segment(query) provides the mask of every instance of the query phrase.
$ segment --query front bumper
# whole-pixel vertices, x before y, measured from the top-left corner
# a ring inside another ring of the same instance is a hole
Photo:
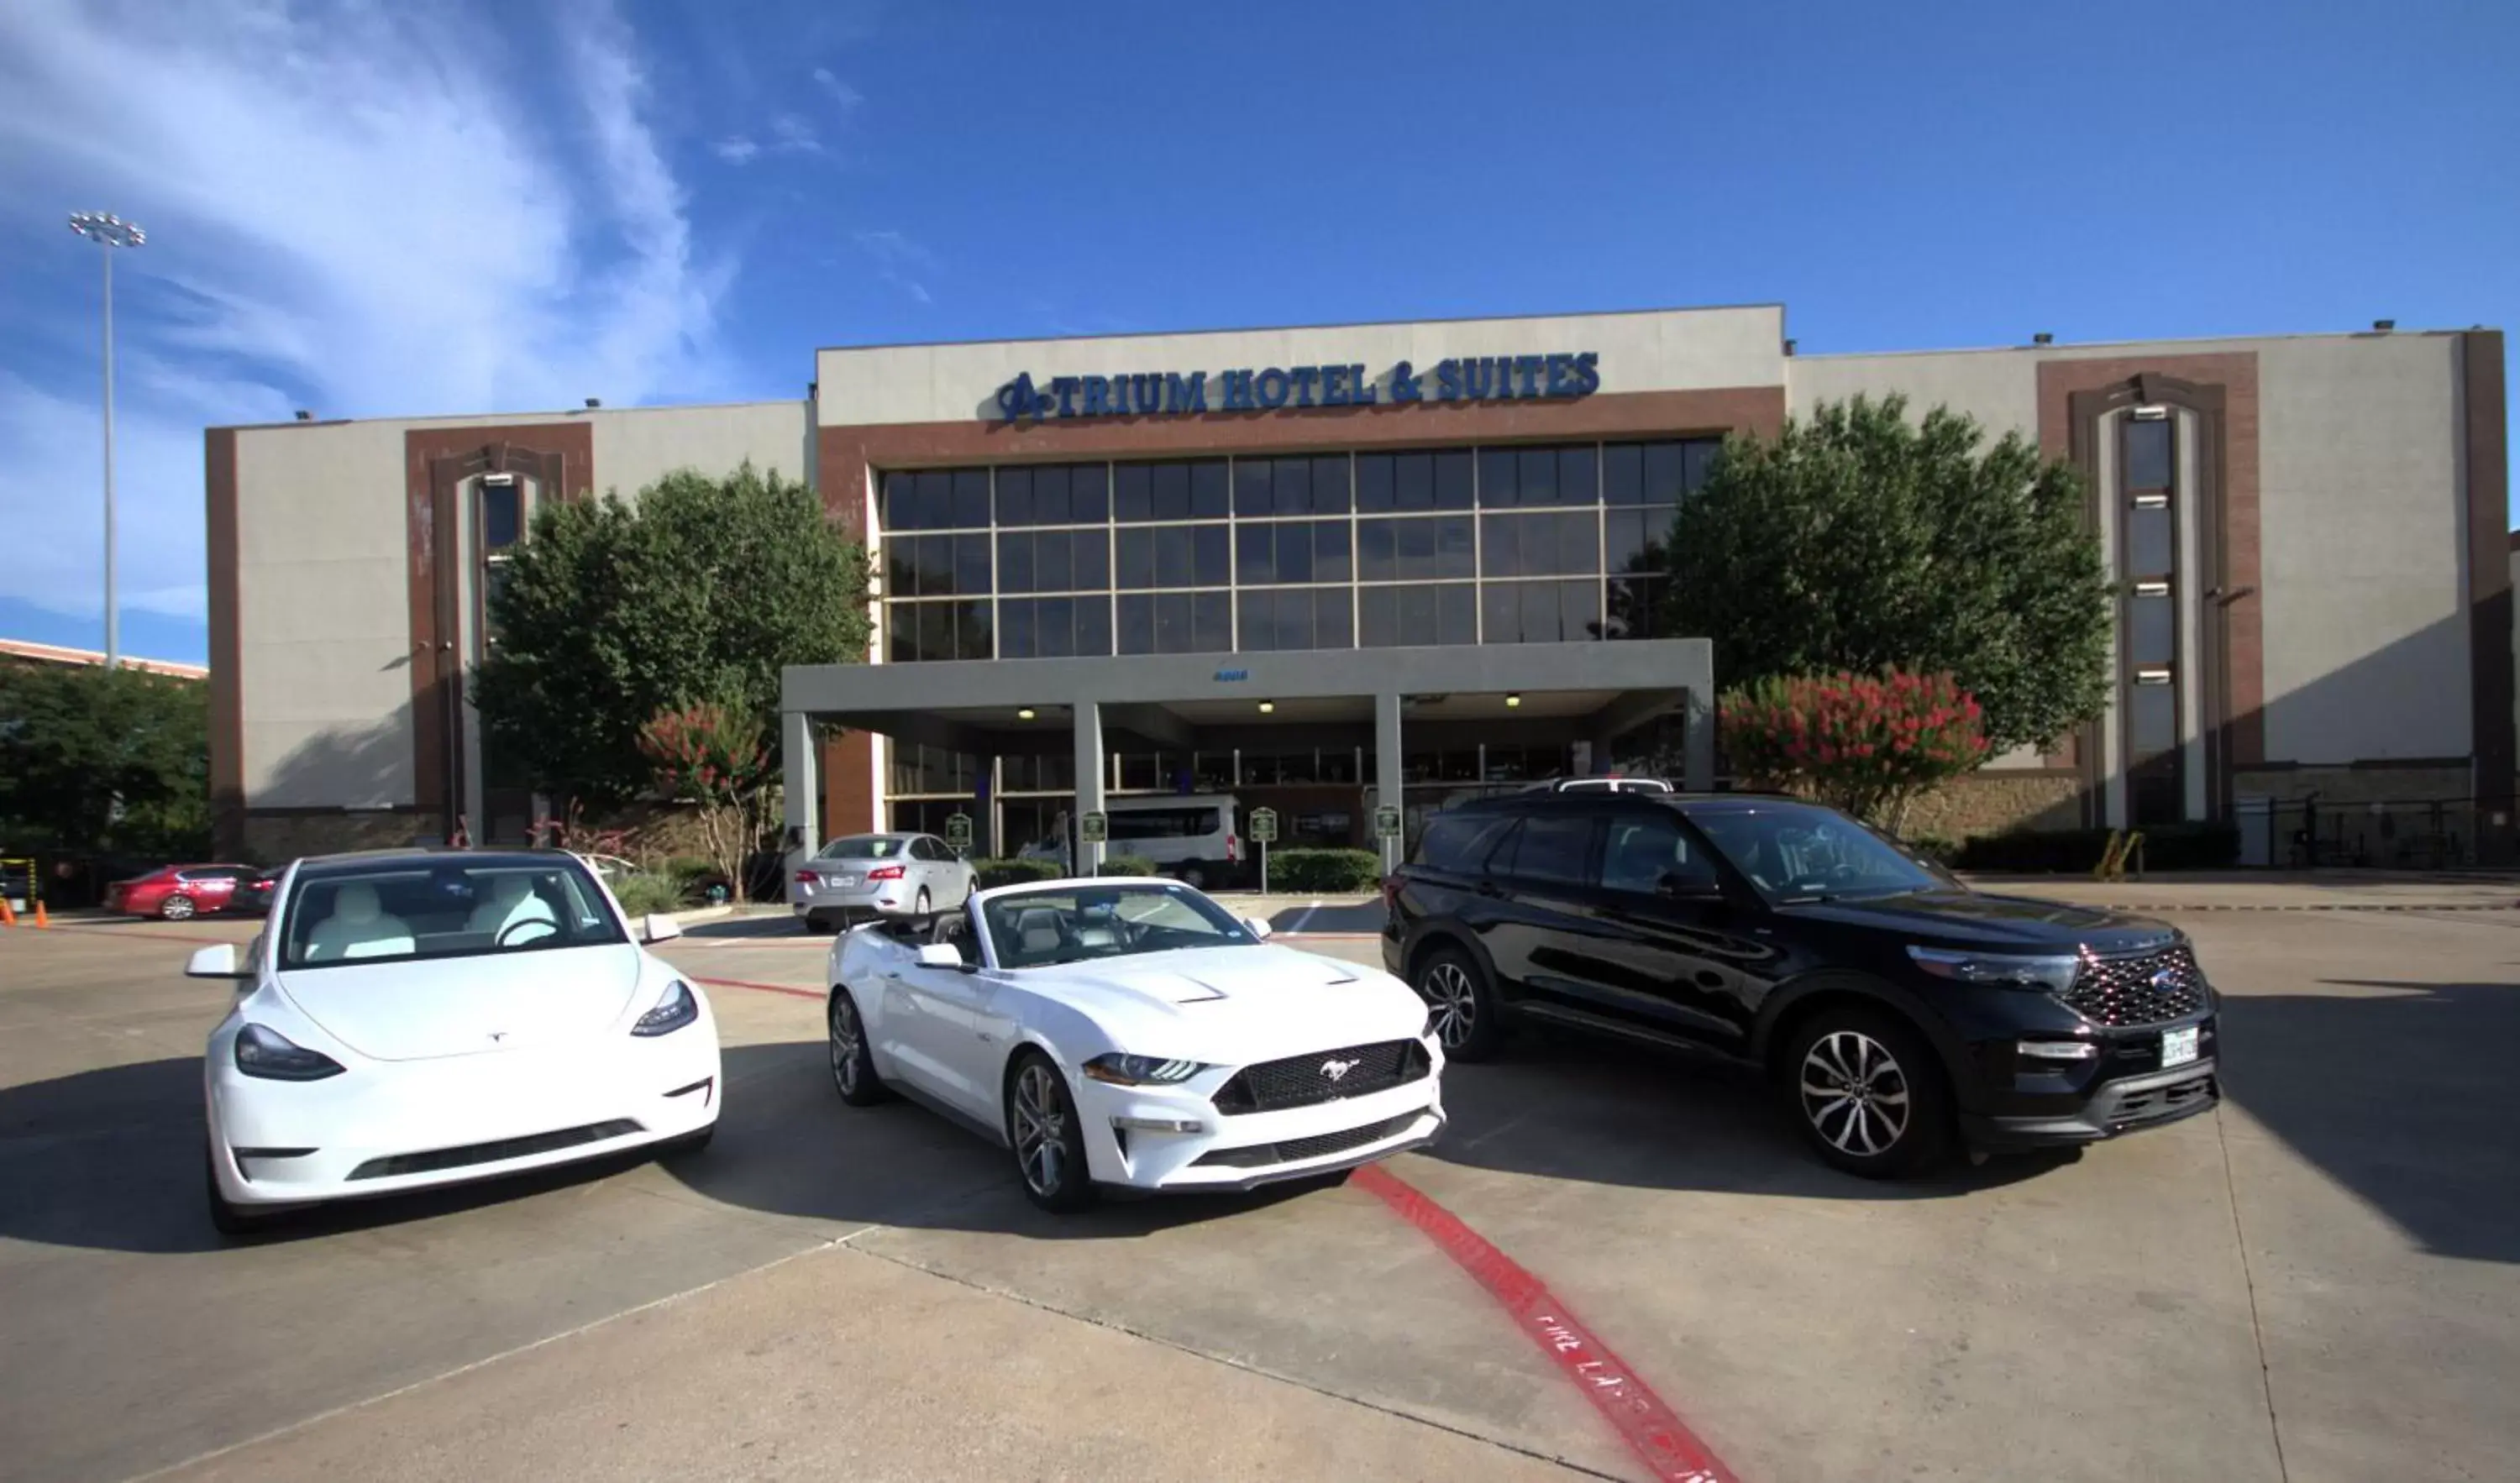
[[[467,1183],[593,1158],[698,1133],[717,1122],[725,1085],[712,1022],[705,1020],[675,1034],[593,1054],[518,1052],[405,1062],[356,1061],[341,1075],[304,1084],[245,1077],[227,1056],[214,1056],[204,1074],[211,1164],[223,1195],[234,1204],[278,1207],[373,1196]]]
[[[1352,1168],[1435,1142],[1446,1122],[1440,1092],[1440,1057],[1427,1075],[1381,1091],[1279,1111],[1222,1114],[1208,1098],[1217,1088],[1118,1087],[1085,1078],[1073,1082],[1092,1176],[1101,1184],[1156,1192],[1240,1191]],[[1168,1131],[1140,1124],[1196,1124],[1197,1132]],[[1223,1084],[1225,1073],[1212,1073],[1207,1079]]]
[[[2218,1105],[2222,1090],[2216,1061],[2205,1059],[2170,1070],[2099,1084],[2080,1108],[2064,1114],[1960,1115],[1960,1130],[1967,1143],[1982,1148],[2030,1148],[2089,1144],[2182,1120]]]

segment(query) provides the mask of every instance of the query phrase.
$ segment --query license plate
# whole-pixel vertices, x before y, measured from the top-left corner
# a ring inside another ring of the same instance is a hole
[[[858,882],[856,877],[852,876],[835,876],[824,877],[823,884],[828,888],[843,888],[855,886]]]
[[[2199,1027],[2189,1027],[2165,1032],[2162,1038],[2160,1064],[2165,1068],[2185,1064],[2198,1058],[2199,1051]]]

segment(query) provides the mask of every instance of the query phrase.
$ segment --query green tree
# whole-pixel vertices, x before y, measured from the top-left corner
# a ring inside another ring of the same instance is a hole
[[[207,686],[133,669],[0,662],[0,853],[65,849],[200,856],[209,848]]]
[[[1711,637],[1718,673],[1730,687],[1806,673],[1903,671],[1950,674],[1982,704],[1985,739],[1995,751],[2052,741],[2104,706],[2111,590],[2094,538],[2086,532],[2080,476],[2010,432],[1989,447],[1975,421],[1939,407],[1911,423],[1904,398],[1856,397],[1789,422],[1776,440],[1734,437],[1705,487],[1683,504],[1668,552],[1667,633]]]
[[[544,506],[488,607],[497,647],[473,678],[471,694],[491,741],[542,790],[601,807],[624,802],[650,788],[655,769],[640,748],[640,729],[659,712],[710,700],[766,723],[777,714],[783,666],[860,660],[869,641],[864,546],[828,522],[816,494],[802,483],[755,472],[748,463],[726,479],[681,471],[645,489],[634,504],[610,495],[599,503]]]

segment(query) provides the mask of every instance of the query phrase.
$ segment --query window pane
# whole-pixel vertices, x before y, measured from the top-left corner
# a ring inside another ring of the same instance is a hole
[[[1397,573],[1403,580],[1419,580],[1435,576],[1436,521],[1422,518],[1395,521],[1398,553]]]
[[[1431,575],[1447,578],[1470,578],[1476,575],[1475,526],[1471,517],[1447,517],[1430,521],[1434,528],[1437,548]]]
[[[1585,580],[1558,584],[1559,629],[1561,637],[1568,642],[1599,639],[1600,592],[1597,582]]]
[[[2174,529],[2172,512],[2168,505],[2133,507],[2128,514],[2128,549],[2124,575],[2132,577],[2156,577],[2169,575],[2174,569]]]
[[[951,473],[946,471],[924,471],[916,475],[916,508],[913,518],[915,526],[923,529],[948,528],[952,515]]]
[[[1685,469],[1683,488],[1686,493],[1694,493],[1703,488],[1711,477],[1721,458],[1724,442],[1720,439],[1695,439],[1685,445]]]
[[[1659,442],[1642,445],[1642,499],[1649,503],[1677,503],[1686,488],[1686,445],[1676,442]]]
[[[1480,536],[1481,548],[1481,574],[1490,577],[1510,577],[1523,575],[1526,569],[1520,552],[1519,537],[1523,522],[1514,517],[1482,516]]]
[[[1633,569],[1642,561],[1645,541],[1646,516],[1644,511],[1612,509],[1605,514],[1605,559],[1609,571],[1616,572]]]
[[[1384,513],[1394,508],[1394,456],[1387,454],[1359,454],[1355,459],[1356,509],[1362,513]]]
[[[1398,597],[1398,631],[1400,644],[1405,647],[1431,646],[1441,643],[1439,614],[1435,589],[1423,586],[1393,588]]]
[[[1275,538],[1273,528],[1265,524],[1243,524],[1237,527],[1237,580],[1244,585],[1265,584],[1275,582]]]
[[[959,657],[967,659],[989,659],[995,657],[991,605],[986,602],[967,602],[955,605],[959,629],[957,652]]]
[[[1154,532],[1144,528],[1121,528],[1116,533],[1116,586],[1122,589],[1145,589],[1155,586]]]
[[[1193,557],[1193,577],[1197,586],[1224,586],[1230,584],[1230,527],[1223,524],[1209,524],[1192,527]]]
[[[1514,585],[1499,583],[1484,586],[1480,591],[1484,622],[1482,641],[1488,644],[1515,643],[1520,641],[1520,596]]]
[[[886,637],[886,659],[897,663],[916,662],[919,657],[916,610],[914,605],[895,602],[885,604]]]
[[[881,530],[886,533],[909,528],[915,507],[915,474],[893,471],[882,475],[879,520]]]
[[[481,506],[481,543],[485,550],[498,551],[515,544],[520,533],[522,488],[516,483],[492,484],[485,482],[479,486]]]
[[[1560,503],[1571,505],[1591,505],[1599,503],[1598,449],[1594,444],[1584,444],[1561,448],[1558,452],[1558,483]]]
[[[1152,518],[1151,472],[1148,465],[1124,464],[1114,467],[1112,477],[1115,518],[1121,522],[1144,521]]]
[[[1075,600],[1063,598],[1037,599],[1035,625],[1035,647],[1039,656],[1065,656],[1073,653]]]
[[[1433,457],[1435,472],[1435,509],[1464,511],[1474,509],[1476,492],[1473,474],[1473,455],[1467,450],[1437,452]]]
[[[1349,546],[1349,524],[1342,520],[1316,521],[1312,526],[1312,546],[1315,581],[1343,582],[1350,579]]]
[[[997,524],[1003,525],[1022,525],[1033,523],[1033,471],[1028,468],[1003,468],[995,472]]]
[[[2130,746],[2137,759],[2171,751],[2177,744],[2176,701],[2175,687],[2169,684],[2138,684],[2130,688]]]
[[[1649,578],[1612,579],[1609,585],[1608,638],[1645,639],[1656,636],[1653,618],[1653,606],[1659,595],[1659,583]]]
[[[1404,512],[1432,510],[1436,506],[1437,456],[1421,453],[1393,455],[1395,485],[1392,509]]]
[[[1160,520],[1178,520],[1190,518],[1191,514],[1189,467],[1185,464],[1165,463],[1152,466],[1150,472],[1153,518]]]
[[[1615,506],[1642,502],[1643,498],[1642,449],[1636,444],[1612,444],[1601,449],[1601,472],[1603,503]]]
[[[1194,594],[1192,652],[1224,652],[1232,651],[1232,596],[1229,592],[1216,591]]]
[[[1121,596],[1116,601],[1118,627],[1118,652],[1124,655],[1154,652],[1154,599],[1143,596]]]
[[[1311,482],[1313,494],[1312,511],[1317,514],[1347,514],[1351,507],[1349,459],[1344,455],[1316,456],[1312,463]]]
[[[1273,648],[1282,651],[1307,650],[1313,647],[1310,594],[1289,592],[1276,595]]]
[[[924,603],[918,606],[918,621],[920,633],[920,651],[923,658],[929,660],[949,660],[956,657],[955,643],[954,605],[947,603]]]
[[[1533,582],[1520,585],[1522,638],[1524,642],[1555,642],[1564,637],[1559,625],[1558,583]]]
[[[950,595],[953,591],[953,538],[949,536],[922,536],[917,541],[917,562],[920,569],[918,578],[920,595],[930,596]]]
[[[1278,580],[1287,583],[1307,583],[1313,580],[1311,527],[1310,522],[1292,521],[1275,526]]]
[[[1242,517],[1265,517],[1273,512],[1273,506],[1270,460],[1256,458],[1238,459],[1233,466],[1234,497],[1234,514]]]
[[[1361,580],[1387,580],[1396,576],[1396,526],[1401,522],[1390,520],[1362,520],[1358,526],[1358,573]]]
[[[990,519],[990,477],[987,469],[955,471],[953,477],[953,524],[959,528],[986,527]]]
[[[1027,599],[1000,603],[999,607],[999,638],[1001,658],[1028,658],[1036,655],[1033,603]]]
[[[1192,561],[1192,530],[1186,526],[1169,526],[1153,530],[1155,557],[1155,585],[1159,587],[1187,587],[1193,584]]]
[[[1397,642],[1397,589],[1369,587],[1359,591],[1357,598],[1359,629],[1359,648],[1393,647]]]
[[[1317,589],[1313,594],[1314,647],[1322,649],[1344,649],[1352,646],[1351,629],[1352,613],[1350,589]]]
[[[1557,504],[1559,497],[1556,455],[1553,449],[1523,449],[1518,452],[1519,503],[1526,506]]]
[[[1073,530],[1066,533],[1072,560],[1072,581],[1078,590],[1102,590],[1109,588],[1109,534],[1106,528]]]
[[[1075,603],[1075,652],[1080,655],[1102,656],[1110,654],[1112,646],[1110,599],[1101,596],[1076,598]]]
[[[1600,539],[1597,517],[1591,510],[1579,513],[1567,513],[1555,517],[1556,556],[1554,570],[1567,574],[1595,574],[1600,571]]]
[[[1475,606],[1477,588],[1471,583],[1448,584],[1436,589],[1439,614],[1438,630],[1441,643],[1449,645],[1471,645],[1477,641]]]
[[[1517,504],[1517,458],[1513,449],[1480,449],[1477,456],[1478,499],[1481,506],[1491,508],[1508,507]]]
[[[2128,643],[2131,661],[2138,666],[2168,666],[2176,660],[2175,610],[2173,600],[2167,595],[2157,596],[2136,596],[2129,599],[2129,630]]]
[[[1029,533],[1001,534],[997,539],[999,548],[998,563],[999,591],[1003,593],[1023,593],[1033,591],[1032,556],[1034,536]]]
[[[1174,653],[1191,652],[1191,596],[1186,593],[1159,594],[1155,600],[1155,649],[1157,652]]]
[[[915,539],[906,537],[885,540],[883,548],[885,571],[884,580],[887,594],[894,597],[915,596],[918,583],[917,551]]]
[[[1224,460],[1207,460],[1191,465],[1191,510],[1192,517],[1223,519],[1230,514],[1229,469]]]
[[[1525,819],[1510,842],[1509,874],[1526,880],[1582,885],[1590,874],[1589,850],[1594,822],[1588,815],[1541,815]]]
[[[991,537],[984,532],[954,536],[955,588],[966,595],[987,595],[991,590]]]
[[[1048,531],[1033,537],[1035,557],[1034,590],[1047,593],[1070,591],[1075,585],[1069,532]]]
[[[1101,523],[1109,519],[1109,469],[1106,464],[1073,466],[1069,471],[1070,494],[1069,520],[1076,523]],[[1037,482],[1036,499],[1041,498]]]
[[[1275,605],[1278,594],[1263,592],[1242,592],[1238,602],[1238,648],[1243,651],[1268,651],[1275,646]]]
[[[1273,510],[1278,515],[1296,515],[1309,513],[1312,509],[1310,486],[1311,461],[1301,458],[1283,458],[1273,461]]]
[[[2123,443],[2125,463],[2123,484],[2126,489],[2161,489],[2170,487],[2172,480],[2172,424],[2168,419],[2141,421],[2129,418]]]

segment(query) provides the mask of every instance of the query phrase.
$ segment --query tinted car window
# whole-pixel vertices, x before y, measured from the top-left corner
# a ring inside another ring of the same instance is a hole
[[[1712,861],[1688,842],[1676,821],[1664,813],[1613,820],[1609,825],[1600,874],[1604,888],[1648,894],[1658,890],[1666,876],[1674,876],[1683,890],[1713,889],[1720,883]]]
[[[1525,819],[1510,839],[1502,846],[1492,868],[1527,880],[1582,884],[1589,880],[1589,847],[1593,832],[1593,819],[1585,815],[1551,815]]]
[[[1486,815],[1453,815],[1439,816],[1428,823],[1419,842],[1415,863],[1431,869],[1467,874],[1477,873],[1485,864],[1500,835],[1514,822],[1508,817]]]
[[[1857,822],[1832,810],[1804,803],[1782,801],[1750,805],[1728,805],[1690,810],[1690,820],[1750,882],[1773,901],[1791,902],[1947,888],[1948,882]]]

